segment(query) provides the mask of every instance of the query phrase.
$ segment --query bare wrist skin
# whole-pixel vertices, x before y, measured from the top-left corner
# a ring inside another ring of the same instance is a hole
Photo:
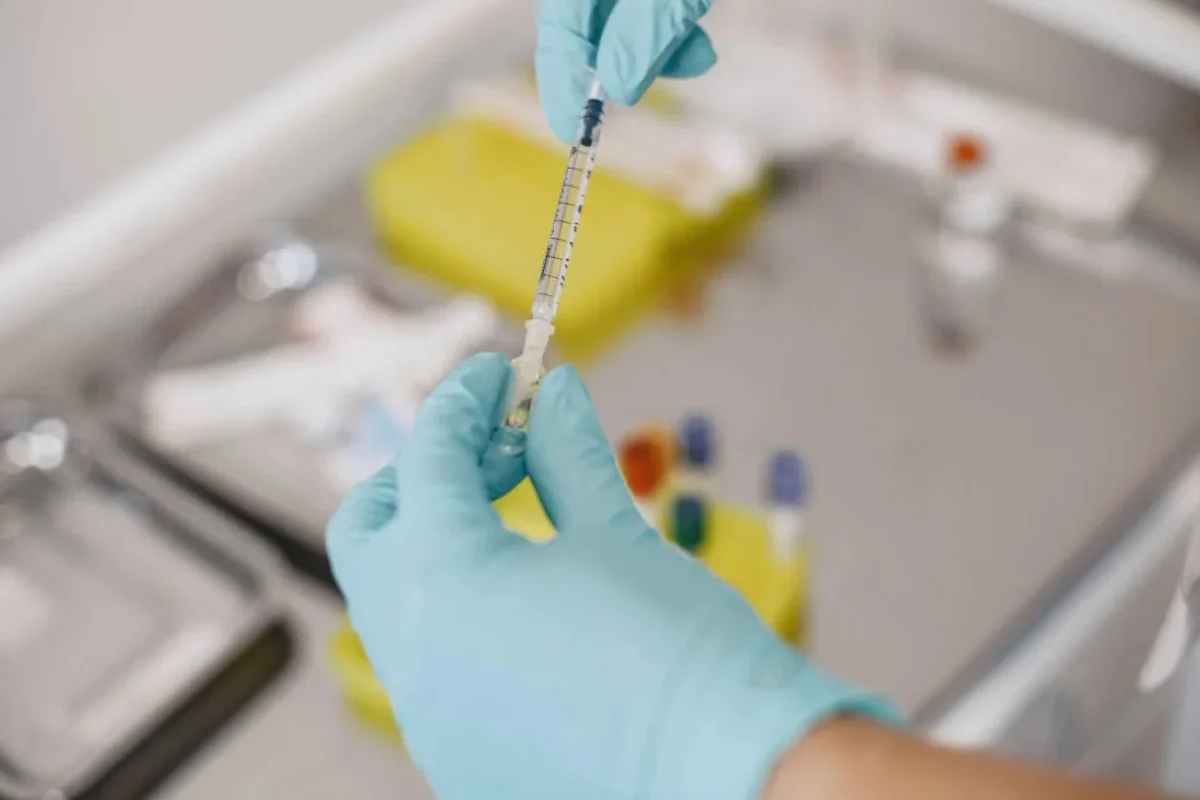
[[[875,724],[851,717],[838,717],[820,724],[782,756],[776,766],[761,800],[789,800],[802,797],[814,800],[843,796],[848,766],[845,762],[849,759],[857,760],[859,769],[879,769],[880,749],[888,746],[887,738],[873,736]]]
[[[980,754],[941,748],[912,736],[865,719],[839,717],[819,725],[780,758],[760,800],[908,800],[916,796],[926,800],[1016,800],[1154,800],[1166,797],[1149,790],[1091,781],[1063,773]]]

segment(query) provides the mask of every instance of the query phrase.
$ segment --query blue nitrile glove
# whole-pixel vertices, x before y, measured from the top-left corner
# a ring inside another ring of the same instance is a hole
[[[464,362],[427,399],[396,463],[354,490],[329,524],[328,545],[335,574],[348,602],[351,620],[392,703],[412,757],[441,800],[746,800],[757,797],[777,756],[818,721],[845,711],[894,720],[889,704],[824,674],[774,636],[730,587],[646,525],[634,507],[585,389],[572,368],[557,368],[545,378],[533,411],[525,461],[559,538],[537,545],[506,531],[489,502],[521,478],[521,469],[482,467],[511,367],[503,357],[487,353]]]
[[[634,105],[658,76],[686,78],[701,76],[717,62],[710,37],[696,24],[711,6],[711,0],[540,0],[536,64],[539,92],[552,129],[562,141],[573,140],[590,81],[589,67],[595,70],[607,95],[623,105]]]

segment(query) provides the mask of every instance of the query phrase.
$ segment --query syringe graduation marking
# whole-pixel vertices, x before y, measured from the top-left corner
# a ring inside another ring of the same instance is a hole
[[[603,111],[603,100],[593,98],[588,100],[581,121],[578,140],[571,148],[544,258],[533,308],[533,315],[551,322],[556,313],[573,249],[588,185],[593,167],[599,125]],[[569,226],[563,231],[568,212],[573,215]]]

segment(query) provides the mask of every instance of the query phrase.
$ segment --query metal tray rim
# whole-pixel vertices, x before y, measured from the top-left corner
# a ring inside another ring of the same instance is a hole
[[[280,560],[270,549],[261,544],[238,522],[215,508],[208,507],[127,454],[117,445],[95,419],[72,403],[37,394],[5,396],[0,402],[23,402],[66,420],[75,440],[86,447],[88,458],[144,496],[155,508],[177,521],[190,537],[197,538],[234,559],[253,575],[254,582],[245,615],[235,628],[219,658],[214,658],[197,677],[193,684],[196,688],[212,680],[229,660],[272,627],[284,621],[286,609],[282,594],[283,570]],[[69,797],[84,789],[129,752],[126,748],[116,748],[93,761],[56,789]],[[10,796],[17,800],[41,800],[46,789],[27,786],[0,773],[0,797]],[[164,708],[140,721],[131,740],[138,742],[166,720],[174,708]]]

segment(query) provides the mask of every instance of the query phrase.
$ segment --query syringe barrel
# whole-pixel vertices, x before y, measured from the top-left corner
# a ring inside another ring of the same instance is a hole
[[[562,291],[573,250],[583,206],[599,140],[604,108],[599,82],[594,81],[581,118],[576,142],[571,147],[546,249],[544,255],[532,312],[534,318],[552,322],[556,316]]]

